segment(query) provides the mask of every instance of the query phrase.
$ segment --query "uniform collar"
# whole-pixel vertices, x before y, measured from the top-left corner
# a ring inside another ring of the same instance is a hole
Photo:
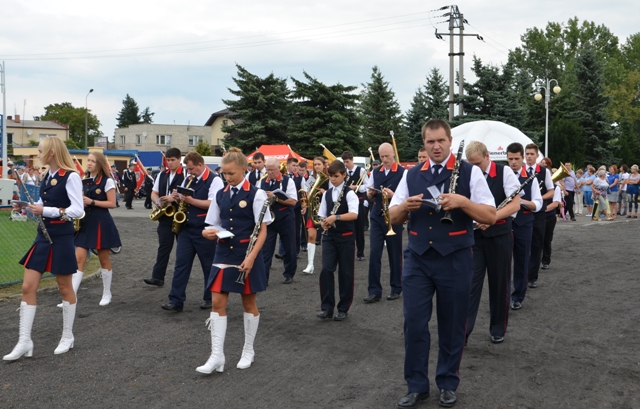
[[[233,186],[229,185],[228,185],[224,188],[224,192],[227,192],[230,188],[235,187],[239,189],[240,190],[241,189],[245,191],[249,191],[251,185],[249,181],[245,179],[243,182],[238,185]]]
[[[398,166],[397,162],[394,162],[390,170],[392,172],[396,172],[398,167]],[[386,167],[385,169],[384,165],[381,165],[380,168],[380,172],[386,171]]]
[[[282,179],[282,174],[278,174],[277,180],[276,178],[275,181],[280,182]],[[269,176],[268,178],[267,176],[266,182],[269,183],[272,181]]]
[[[519,172],[519,176],[522,177],[529,177],[528,173],[527,175],[527,170],[525,166],[523,166]]]
[[[489,167],[485,171],[489,176],[489,177],[493,178],[497,176],[497,167],[495,162],[491,161],[490,162]]]

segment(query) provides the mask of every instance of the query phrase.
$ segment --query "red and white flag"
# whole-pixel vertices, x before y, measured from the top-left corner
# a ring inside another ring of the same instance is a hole
[[[135,191],[137,192],[141,187],[145,180],[147,172],[138,156],[136,154],[136,160],[137,160],[135,165],[134,172],[136,173],[137,179],[137,183]]]
[[[163,159],[163,162],[162,162],[165,169],[169,169],[169,164],[167,159],[164,153],[164,152],[161,151]]]
[[[78,172],[81,178],[84,178],[84,175],[85,173],[81,165],[75,156],[74,157],[74,162],[76,169]]]

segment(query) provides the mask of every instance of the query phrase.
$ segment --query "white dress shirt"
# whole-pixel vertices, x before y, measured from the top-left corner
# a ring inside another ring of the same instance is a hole
[[[540,193],[540,189],[536,179],[534,179],[530,185],[531,189],[531,200],[536,206],[535,210],[531,210],[534,212],[538,212],[541,208],[543,204],[542,197]],[[517,172],[514,172],[514,175],[518,175],[522,172],[523,168],[526,174],[527,169],[525,166]],[[521,195],[524,195],[524,189],[521,193]],[[535,171],[535,166],[534,169]]]
[[[360,191],[366,191],[370,188],[374,188],[379,191],[380,187],[381,186],[373,186],[374,180],[373,172],[379,171],[380,167],[377,168],[372,170],[372,172],[371,176],[366,178],[365,182],[362,184],[366,187]],[[387,169],[383,167],[384,168],[385,176],[391,171],[391,169]],[[403,179],[405,178],[407,170],[405,168],[403,171]]]
[[[154,182],[152,190],[156,192],[159,196],[160,194],[160,185],[159,187],[160,181],[160,173],[156,178]],[[169,191],[168,188],[171,184],[174,178],[177,173],[177,171],[169,174],[169,178],[167,180],[167,193],[169,196],[172,192]]]
[[[75,171],[68,171],[70,174],[67,179],[66,185],[65,187],[71,203],[69,207],[65,209],[67,216],[71,218],[77,218],[81,217],[84,210],[82,183],[80,176]],[[53,218],[60,218],[60,213],[59,208],[56,207],[44,206],[42,217]],[[42,206],[43,202],[41,197],[36,203]],[[49,173],[49,182],[53,175],[54,174]]]
[[[216,199],[214,198],[211,203],[206,215],[205,222],[207,225],[218,226],[221,224],[220,209]],[[258,189],[255,195],[252,205],[254,217],[254,222],[257,223],[264,204],[267,199],[267,195],[262,189]],[[262,222],[268,225],[272,222],[271,212],[268,208]],[[238,185],[234,186],[230,186],[227,192],[223,192],[223,194],[231,194],[233,187],[236,187],[240,191],[242,190],[244,183],[243,181]]]
[[[338,199],[340,192],[344,185],[344,181],[343,183],[336,187],[331,186],[331,188],[324,193],[323,196],[318,213],[318,216],[324,218],[328,217],[333,209],[327,209],[326,198],[327,193],[331,193],[334,204]],[[348,206],[348,213],[353,213],[358,214],[359,200],[357,196],[353,190],[349,189],[346,194],[346,198]],[[343,195],[343,201],[345,198]]]

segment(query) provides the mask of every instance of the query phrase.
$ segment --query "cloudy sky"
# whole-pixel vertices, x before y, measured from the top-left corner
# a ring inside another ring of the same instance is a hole
[[[148,105],[155,114],[154,123],[203,125],[211,113],[224,108],[221,99],[231,97],[227,88],[234,88],[233,78],[238,63],[256,75],[302,78],[303,71],[328,84],[359,85],[369,80],[372,66],[377,65],[395,92],[403,110],[408,109],[415,90],[424,83],[427,73],[436,66],[448,78],[448,42],[436,39],[434,33],[436,27],[441,31],[448,30],[441,12],[429,12],[449,4],[443,2],[360,0],[325,1],[273,0],[269,1],[239,0],[225,2],[206,0],[116,0],[104,1],[70,0],[3,0],[0,30],[0,61],[6,61],[7,115],[19,114],[28,119],[43,114],[45,105],[67,101],[82,108],[89,89],[95,90],[88,98],[89,109],[99,117],[104,135],[113,136],[118,112],[127,93],[137,101],[141,109]],[[474,53],[487,63],[505,63],[508,50],[520,46],[520,37],[527,28],[544,27],[549,21],[564,22],[573,17],[606,25],[622,41],[638,31],[637,16],[640,8],[636,0],[610,2],[590,0],[577,1],[547,0],[518,2],[496,0],[489,1],[462,1],[455,3],[469,23],[464,32],[482,34],[484,42],[471,37],[465,38],[465,77],[470,78],[469,66]]]

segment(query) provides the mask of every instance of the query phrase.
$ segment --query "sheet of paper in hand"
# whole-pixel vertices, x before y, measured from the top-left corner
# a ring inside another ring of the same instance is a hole
[[[271,192],[279,199],[284,201],[288,199],[288,197],[284,191],[280,189],[277,189]]]

